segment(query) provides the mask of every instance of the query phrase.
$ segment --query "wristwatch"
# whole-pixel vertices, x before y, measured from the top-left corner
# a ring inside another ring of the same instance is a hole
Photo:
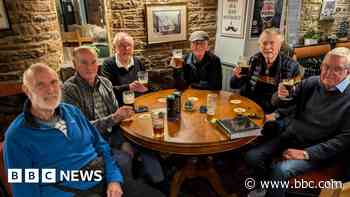
[[[304,152],[303,155],[304,153],[304,158],[305,160],[309,160],[310,159],[309,155],[305,150]]]

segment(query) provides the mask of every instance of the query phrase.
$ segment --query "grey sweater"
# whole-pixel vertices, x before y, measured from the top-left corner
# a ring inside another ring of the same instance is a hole
[[[311,160],[322,160],[337,156],[341,152],[349,150],[350,146],[350,123],[349,119],[350,115],[350,87],[348,86],[342,94],[339,90],[328,91],[321,85],[319,77],[311,77],[302,82],[296,89],[294,96],[295,111],[290,123],[281,137],[286,140],[291,144],[305,148],[309,155]]]

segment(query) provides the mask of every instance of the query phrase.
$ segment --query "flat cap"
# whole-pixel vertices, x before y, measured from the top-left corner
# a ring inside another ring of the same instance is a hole
[[[192,42],[197,41],[202,41],[209,40],[209,36],[207,32],[203,31],[194,31],[190,36],[189,40]]]

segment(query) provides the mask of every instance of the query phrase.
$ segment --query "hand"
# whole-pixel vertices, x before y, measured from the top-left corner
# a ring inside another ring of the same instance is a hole
[[[176,58],[172,57],[170,63],[170,67],[177,69],[178,69],[182,68],[184,60],[182,58],[180,59],[181,58]]]
[[[123,106],[119,108],[118,108],[116,112],[112,113],[114,114],[112,115],[116,123],[117,123],[125,119],[132,117],[134,115],[134,111],[132,107],[130,106]]]
[[[288,149],[283,152],[283,157],[287,160],[303,160],[307,159],[305,157],[304,151],[305,152],[304,150],[294,149]]]
[[[289,96],[289,92],[288,91],[282,83],[279,83],[278,90],[278,97],[280,98],[284,98]]]
[[[124,194],[123,193],[122,189],[119,183],[115,182],[112,182],[108,184],[107,189],[107,197],[120,197]]]
[[[132,92],[133,91],[141,93],[148,91],[148,90],[149,89],[144,86],[138,81],[135,81],[130,84],[129,83],[129,88]]]
[[[276,112],[272,112],[274,113],[267,114],[265,115],[265,119],[266,123],[268,121],[275,121],[276,119]]]
[[[236,66],[233,70],[233,76],[234,76],[238,79],[240,79],[242,77],[241,74],[241,68],[238,66]]]

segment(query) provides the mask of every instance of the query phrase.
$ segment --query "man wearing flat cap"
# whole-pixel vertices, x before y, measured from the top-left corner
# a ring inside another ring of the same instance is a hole
[[[222,72],[220,59],[216,55],[209,51],[208,43],[209,37],[207,33],[203,31],[196,31],[191,34],[189,39],[191,42],[191,48],[192,52],[186,55],[183,60],[182,64],[178,66],[173,66],[174,70],[174,77],[176,80],[176,87],[179,89],[184,89],[190,86],[195,89],[216,90],[221,90],[222,86]],[[172,58],[171,65],[174,65],[173,60]]]

